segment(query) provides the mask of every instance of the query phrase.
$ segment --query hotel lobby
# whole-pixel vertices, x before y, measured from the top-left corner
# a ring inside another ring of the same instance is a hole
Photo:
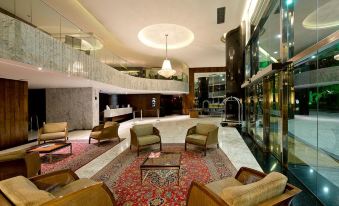
[[[0,0],[0,206],[63,206],[67,205],[84,206],[100,205],[105,206],[240,206],[271,205],[304,206],[339,206],[339,79],[339,0],[333,0],[195,0],[95,0]]]

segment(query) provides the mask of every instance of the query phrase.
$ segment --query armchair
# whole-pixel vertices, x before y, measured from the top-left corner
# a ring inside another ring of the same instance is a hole
[[[28,153],[27,154],[25,150],[21,150],[17,151],[7,153],[1,154],[0,155],[0,180],[6,179],[9,178],[20,175],[27,177],[31,177],[40,174],[41,166],[41,162],[40,157],[38,152],[32,152]]]
[[[292,185],[287,183],[287,177],[280,173],[274,172],[267,174],[248,168],[242,166],[234,178],[227,178],[204,185],[200,183],[193,181],[189,190],[186,206],[203,206],[207,205],[212,206],[255,206],[253,205],[268,206],[277,205],[284,206],[288,206],[292,200],[302,190]]]
[[[68,138],[68,133],[67,122],[61,122],[57,123],[44,123],[42,128],[39,129],[38,134],[38,145],[42,141],[46,142],[47,140],[64,139],[65,143]]]
[[[219,148],[218,139],[218,128],[216,125],[210,124],[204,124],[198,123],[197,125],[188,129],[185,141],[185,152],[187,149],[187,144],[192,144],[205,147],[204,148],[204,154],[206,157],[207,146],[212,145],[217,145],[217,148]]]
[[[99,205],[104,206],[116,206],[116,203],[113,194],[103,182],[97,182],[90,179],[84,178],[79,179],[77,175],[70,170],[62,170],[47,174],[30,178],[30,179],[20,176],[14,177],[6,180],[0,181],[0,205],[31,205],[54,206],[66,206],[71,205],[76,206],[80,205],[85,206]]]
[[[151,124],[144,124],[142,125],[134,125],[130,130],[131,135],[131,139],[130,150],[132,147],[132,145],[136,147],[137,147],[137,154],[139,157],[139,151],[141,147],[147,146],[160,143],[160,152],[162,149],[161,138],[159,130],[156,128]]]
[[[89,144],[91,143],[91,139],[95,139],[99,142],[97,143],[100,144],[100,141],[109,139],[118,138],[119,143],[120,142],[120,138],[118,134],[118,131],[120,124],[116,122],[105,122],[105,123],[100,125],[93,128],[89,138]]]

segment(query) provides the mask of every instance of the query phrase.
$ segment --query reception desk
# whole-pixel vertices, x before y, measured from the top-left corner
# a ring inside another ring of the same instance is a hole
[[[133,111],[132,107],[127,107],[125,108],[120,108],[114,109],[104,110],[104,116],[105,120],[118,121],[127,118],[132,115]]]

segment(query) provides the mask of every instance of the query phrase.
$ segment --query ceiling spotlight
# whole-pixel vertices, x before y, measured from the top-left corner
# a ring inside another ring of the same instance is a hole
[[[314,55],[310,57],[312,58],[310,59],[315,59],[317,57]]]
[[[274,54],[278,54],[278,51],[274,51]]]

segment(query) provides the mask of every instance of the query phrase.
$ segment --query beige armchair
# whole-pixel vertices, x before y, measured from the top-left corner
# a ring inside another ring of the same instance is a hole
[[[199,123],[195,126],[190,128],[187,132],[186,138],[185,141],[185,152],[187,149],[187,144],[192,144],[205,147],[204,148],[204,154],[206,157],[206,154],[207,146],[212,145],[217,145],[217,148],[219,148],[218,139],[218,128],[216,125],[212,124],[203,124]]]
[[[118,131],[120,124],[116,122],[109,122],[109,121],[102,124],[93,128],[89,138],[89,144],[91,143],[91,139],[94,139],[98,141],[98,143],[99,145],[101,140],[106,140],[116,138],[118,138],[119,143],[120,142],[120,138],[118,134]]]
[[[16,176],[21,175],[27,177],[31,177],[36,175],[40,173],[41,169],[41,162],[40,157],[38,152],[32,152],[28,153],[27,154],[25,150],[19,150],[17,151],[0,154],[0,180],[2,180]]]
[[[275,205],[284,206],[288,206],[292,200],[302,190],[292,185],[287,183],[287,177],[280,173],[274,172],[267,174],[248,168],[242,166],[234,178],[227,178],[204,185],[200,183],[193,181],[189,190],[186,206],[254,206],[258,205],[263,206],[271,206]]]
[[[141,147],[147,146],[155,144],[160,144],[160,151],[162,150],[161,137],[158,129],[152,126],[154,125],[151,124],[145,124],[141,125],[134,125],[130,130],[131,135],[131,139],[130,150],[132,147],[132,145],[136,147],[137,147],[137,154],[139,157],[139,151]]]
[[[61,122],[57,123],[44,123],[42,128],[39,129],[38,134],[38,143],[39,145],[41,141],[43,141],[45,142],[49,140],[64,139],[65,143],[68,138],[68,133],[67,122]]]
[[[6,180],[0,181],[0,206],[18,205],[25,206],[31,205],[52,206],[91,206],[95,205],[106,206],[116,206],[116,202],[112,193],[104,183],[94,181],[90,179],[84,178],[79,179],[77,175],[70,170],[62,170],[28,179],[22,176],[17,176]]]

